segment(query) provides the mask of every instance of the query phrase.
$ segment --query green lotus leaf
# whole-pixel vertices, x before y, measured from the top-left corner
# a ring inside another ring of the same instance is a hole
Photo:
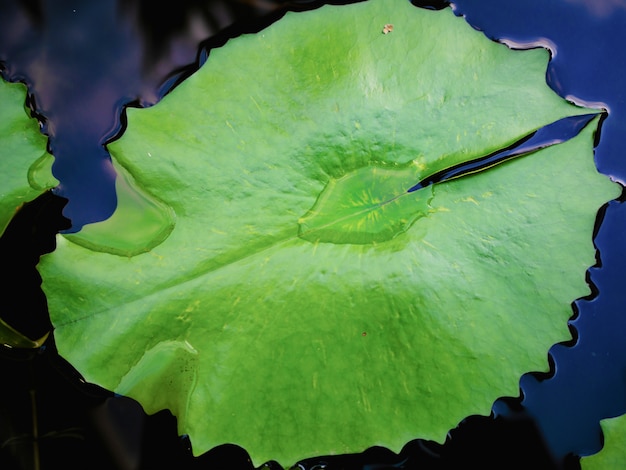
[[[2,144],[0,148],[0,159],[2,167],[0,174],[0,233],[3,231],[15,211],[21,204],[34,198],[44,190],[56,186],[57,182],[51,175],[50,169],[53,158],[46,152],[46,138],[41,134],[37,121],[29,116],[29,111],[25,108],[26,88],[22,83],[10,83],[0,79],[0,136]]]
[[[407,193],[419,180],[440,170],[489,154],[562,117],[590,113],[558,97],[546,84],[547,50],[513,51],[486,38],[448,10],[419,10],[403,0],[373,0],[348,6],[326,6],[307,13],[291,13],[259,34],[242,36],[213,51],[205,65],[153,108],[128,110],[128,130],[108,148],[133,185],[154,201],[148,223],[129,219],[92,237],[87,226],[80,245],[60,237],[57,250],[40,263],[59,350],[90,381],[138,399],[149,414],[166,407],[176,414],[180,432],[190,435],[195,455],[229,441],[245,447],[257,464],[273,458],[286,465],[306,456],[360,451],[375,444],[398,450],[409,440],[420,437],[442,441],[448,430],[469,414],[487,414],[496,397],[518,394],[518,379],[524,372],[548,370],[547,351],[553,343],[571,338],[567,326],[573,300],[589,293],[584,271],[596,261],[592,237],[597,208],[620,193],[618,186],[596,172],[593,162],[593,137],[598,117],[573,139],[473,174]],[[105,232],[134,234],[112,246],[103,241]]]
[[[604,436],[604,444],[601,451],[593,455],[581,458],[581,468],[584,470],[598,470],[626,468],[626,447],[624,444],[626,441],[626,415],[621,416],[602,420],[600,423]]]
[[[4,232],[9,221],[22,204],[35,198],[44,190],[54,187],[59,182],[51,176],[52,156],[46,152],[46,138],[41,134],[37,121],[31,117],[25,105],[27,94],[27,88],[22,83],[10,83],[0,79],[0,143],[0,158],[2,171],[0,171],[0,233]],[[0,343],[15,348],[39,348],[48,336],[48,332],[40,338],[33,340],[14,328],[0,317]],[[7,267],[10,273],[13,267],[8,263]]]

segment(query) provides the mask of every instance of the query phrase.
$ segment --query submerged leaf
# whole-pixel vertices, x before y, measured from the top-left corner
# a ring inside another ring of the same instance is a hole
[[[312,242],[367,244],[385,242],[406,231],[416,219],[428,215],[432,193],[422,194],[417,197],[403,197],[408,195],[406,188],[415,182],[416,168],[386,168],[371,164],[351,172],[338,179],[330,178],[315,204],[299,222],[299,237]]]
[[[396,450],[417,436],[442,441],[448,430],[469,414],[488,413],[496,397],[517,394],[519,376],[529,370],[547,370],[547,350],[553,343],[570,338],[567,326],[572,300],[589,293],[584,271],[595,262],[592,234],[597,209],[620,189],[595,171],[591,146],[598,118],[571,140],[477,173],[410,192],[406,191],[426,176],[504,148],[532,132],[563,117],[591,112],[560,99],[545,84],[547,50],[514,51],[488,40],[449,11],[419,10],[403,0],[374,0],[348,6],[326,6],[308,13],[292,13],[259,34],[240,37],[212,52],[207,63],[156,106],[142,110],[128,109],[129,130],[109,150],[141,190],[162,200],[156,211],[176,212],[176,226],[150,246],[137,246],[123,256],[96,238],[82,247],[59,238],[58,250],[40,263],[59,350],[88,380],[138,399],[149,413],[167,407],[177,414],[180,432],[189,434],[196,454],[227,441],[243,446],[257,463],[274,458],[285,464],[307,456],[360,451],[376,443]],[[393,34],[380,33],[386,24],[393,24]],[[142,230],[127,219],[128,231]]]

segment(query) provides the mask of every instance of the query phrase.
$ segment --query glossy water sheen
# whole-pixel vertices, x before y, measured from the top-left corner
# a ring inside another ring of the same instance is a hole
[[[404,232],[419,218],[428,214],[428,204],[432,196],[432,190],[409,194],[404,189],[410,182],[415,181],[420,169],[415,165],[383,166],[372,164],[351,172],[338,179],[331,178],[313,206],[299,222],[299,237],[312,242],[364,244],[378,243],[389,240]]]

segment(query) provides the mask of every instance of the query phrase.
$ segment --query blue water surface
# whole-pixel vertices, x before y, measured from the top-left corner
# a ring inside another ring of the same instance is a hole
[[[64,214],[72,220],[74,232],[88,223],[106,219],[116,207],[115,176],[105,144],[124,130],[124,106],[153,106],[178,80],[193,69],[201,39],[224,36],[209,45],[219,45],[230,33],[228,28],[243,12],[251,18],[272,14],[282,2],[258,2],[261,7],[250,7],[254,2],[187,2],[201,22],[189,23],[190,15],[160,14],[171,23],[167,29],[147,16],[159,8],[142,9],[143,2],[93,2],[0,0],[0,65],[4,79],[26,82],[34,102],[33,109],[41,116],[55,162],[53,172],[61,183],[56,192],[70,199]],[[599,451],[603,443],[598,420],[626,412],[626,350],[623,339],[626,328],[626,292],[624,285],[626,209],[621,201],[614,201],[602,210],[603,217],[595,242],[599,250],[599,265],[589,270],[589,278],[595,294],[574,304],[577,315],[571,323],[576,341],[571,345],[555,345],[551,350],[554,375],[527,374],[520,380],[525,411],[535,419],[554,456],[561,458],[569,454],[586,455]],[[603,107],[609,112],[604,121],[595,156],[598,169],[618,182],[626,183],[626,162],[623,136],[626,132],[626,87],[622,78],[626,70],[626,0],[456,0],[452,6],[455,12],[489,37],[516,47],[547,47],[553,52],[546,80],[557,93],[577,103]],[[505,416],[514,413],[503,399],[494,405],[496,415]],[[294,9],[308,1],[302,0],[286,5]]]

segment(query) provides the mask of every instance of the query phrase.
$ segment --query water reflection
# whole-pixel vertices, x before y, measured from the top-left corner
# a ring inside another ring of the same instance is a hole
[[[565,0],[566,2],[578,5],[582,5],[586,7],[591,14],[601,18],[606,17],[614,13],[619,9],[626,10],[626,0]]]

